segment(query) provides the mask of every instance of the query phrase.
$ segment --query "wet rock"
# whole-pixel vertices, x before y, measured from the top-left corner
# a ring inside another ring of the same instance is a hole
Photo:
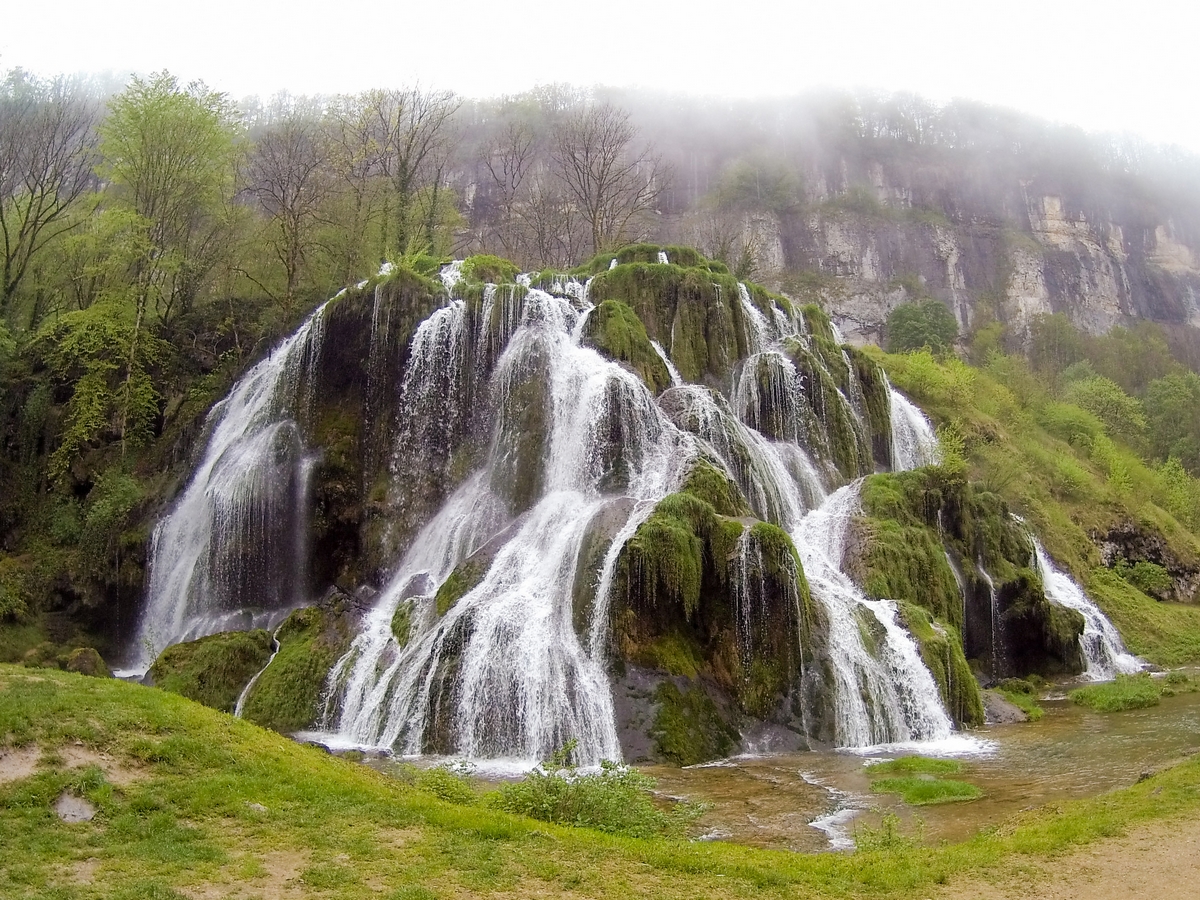
[[[69,671],[89,676],[106,678],[111,677],[111,673],[98,652],[91,647],[74,649],[68,656],[65,667]]]
[[[985,717],[985,723],[990,724],[1005,724],[1020,723],[1029,721],[1028,715],[1021,709],[997,692],[988,690],[982,693]]]

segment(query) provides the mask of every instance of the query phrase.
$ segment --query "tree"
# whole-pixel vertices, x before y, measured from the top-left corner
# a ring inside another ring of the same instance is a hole
[[[659,156],[648,147],[635,152],[633,147],[636,131],[627,112],[606,103],[582,108],[568,115],[555,130],[552,143],[556,172],[590,229],[593,253],[610,248],[626,238],[626,231],[634,217],[651,210],[662,192],[666,175]]]
[[[450,121],[461,104],[452,92],[423,91],[418,87],[399,90],[375,90],[365,95],[379,173],[389,181],[391,192],[384,214],[385,227],[395,224],[394,236],[384,235],[385,247],[404,253],[410,249],[412,208],[416,196],[421,187],[430,187],[435,195],[430,209],[437,209],[437,191],[454,142]],[[425,223],[427,243],[433,243],[433,222],[431,218]]]
[[[111,182],[111,200],[132,210],[147,223],[151,252],[135,266],[134,281],[138,288],[139,317],[152,301],[164,325],[175,313],[188,310],[226,245],[236,161],[238,128],[236,113],[226,97],[195,82],[182,89],[173,75],[162,71],[145,80],[135,77],[123,93],[112,101],[109,115],[100,128],[103,161],[98,171]]]
[[[245,171],[246,192],[255,198],[270,220],[267,242],[284,269],[284,309],[290,313],[293,309],[300,277],[313,245],[325,202],[332,192],[333,184],[324,134],[313,119],[292,107],[260,137],[248,160]]]
[[[928,299],[915,302],[902,304],[890,313],[886,323],[887,349],[891,352],[901,352],[917,350],[927,347],[936,352],[943,352],[950,349],[958,334],[957,322],[952,312],[937,300]]]
[[[81,82],[60,78],[48,82],[28,78],[18,71],[10,73],[0,88],[0,239],[3,243],[0,276],[0,311],[6,309],[28,271],[30,262],[48,243],[78,224],[69,213],[91,184],[95,164],[97,104]]]

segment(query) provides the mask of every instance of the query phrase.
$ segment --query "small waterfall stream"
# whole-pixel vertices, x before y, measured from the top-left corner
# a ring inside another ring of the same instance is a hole
[[[1035,550],[1036,563],[1044,581],[1046,597],[1053,602],[1081,613],[1086,624],[1079,641],[1086,660],[1087,667],[1083,677],[1095,681],[1112,680],[1117,674],[1131,674],[1141,671],[1144,667],[1141,661],[1127,651],[1115,627],[1075,581],[1053,564],[1039,540],[1031,534]]]

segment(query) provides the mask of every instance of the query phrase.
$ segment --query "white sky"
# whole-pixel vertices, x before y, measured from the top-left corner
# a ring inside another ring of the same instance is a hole
[[[6,0],[0,16],[0,70],[20,66],[40,74],[170,71],[185,80],[200,78],[233,96],[343,92],[418,82],[477,98],[517,92],[540,83],[604,84],[733,96],[786,95],[817,86],[913,91],[938,102],[963,97],[999,104],[1094,131],[1126,131],[1200,152],[1200,12],[1185,0],[1114,3],[1109,0],[826,0],[820,3],[741,0],[710,7],[680,0],[615,0],[595,5],[563,0],[412,2],[277,0],[52,0],[46,5]]]

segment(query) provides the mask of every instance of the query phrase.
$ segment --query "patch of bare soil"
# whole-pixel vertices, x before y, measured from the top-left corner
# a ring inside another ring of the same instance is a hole
[[[995,882],[973,879],[956,880],[936,895],[940,900],[1027,900],[1031,898],[1062,900],[1128,900],[1132,898],[1150,898],[1154,900],[1195,900],[1200,894],[1200,818],[1159,822],[1137,827],[1122,837],[1100,841],[1057,859],[1023,867],[1021,873],[1005,876]]]
[[[18,781],[31,776],[36,772],[41,754],[40,749],[35,746],[27,746],[19,748],[0,748],[0,784]]]

